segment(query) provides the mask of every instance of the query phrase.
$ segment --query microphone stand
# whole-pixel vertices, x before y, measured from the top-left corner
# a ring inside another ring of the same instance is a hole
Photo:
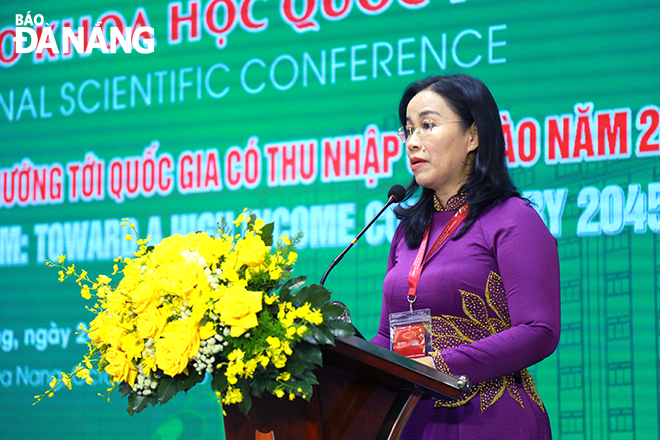
[[[387,202],[365,227],[335,259],[326,270],[321,279],[320,284],[324,285],[326,279],[331,270],[341,261],[344,256],[359,239],[373,224],[390,205],[401,200],[405,197],[405,189],[400,185],[395,185],[389,190]],[[351,323],[350,313],[346,305],[338,301],[332,301],[331,304],[339,305],[344,308],[344,312],[339,319],[341,319],[349,323]],[[356,336],[360,338],[365,339],[364,337],[355,326],[353,326]]]
[[[329,266],[326,270],[321,279],[320,284],[324,285],[326,279],[331,270],[341,261],[344,256],[353,246],[359,239],[372,225],[389,206],[397,201],[397,198],[393,195],[391,195],[386,203],[377,214],[364,228],[350,243],[335,259]]]

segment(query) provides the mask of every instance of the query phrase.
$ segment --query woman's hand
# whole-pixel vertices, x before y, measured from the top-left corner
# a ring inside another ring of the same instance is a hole
[[[435,365],[432,357],[430,356],[424,356],[426,357],[414,358],[412,359],[427,366],[428,366],[432,368],[435,368]]]

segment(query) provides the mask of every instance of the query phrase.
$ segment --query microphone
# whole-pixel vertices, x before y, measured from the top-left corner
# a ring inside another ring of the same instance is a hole
[[[398,184],[391,187],[388,193],[388,200],[382,208],[365,227],[330,265],[326,270],[321,279],[320,284],[323,285],[330,271],[341,261],[344,256],[359,239],[373,224],[386,209],[392,204],[402,201],[406,194],[405,188],[401,185]]]

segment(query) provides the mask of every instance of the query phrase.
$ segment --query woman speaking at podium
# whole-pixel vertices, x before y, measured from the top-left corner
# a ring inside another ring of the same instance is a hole
[[[472,390],[457,401],[421,400],[408,421],[401,439],[483,440],[492,439],[551,439],[548,416],[527,368],[550,355],[557,346],[560,330],[560,303],[559,266],[556,242],[535,210],[522,198],[510,179],[505,161],[505,145],[498,108],[490,92],[483,83],[467,75],[433,76],[407,86],[399,105],[400,132],[415,177],[407,188],[406,199],[412,198],[422,186],[418,201],[400,206],[394,211],[401,222],[393,238],[384,284],[384,295],[379,330],[372,342],[405,354],[451,375],[466,375],[472,380]],[[409,330],[431,321],[432,347],[414,351],[424,340],[411,339]],[[396,322],[408,324],[404,333]]]

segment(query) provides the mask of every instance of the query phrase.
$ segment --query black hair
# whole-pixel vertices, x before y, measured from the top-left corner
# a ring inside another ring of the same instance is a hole
[[[453,240],[462,237],[471,227],[486,207],[493,205],[512,197],[521,197],[509,175],[505,155],[505,143],[497,104],[489,90],[481,81],[464,74],[444,76],[432,76],[412,83],[404,91],[399,106],[399,119],[402,126],[407,125],[407,107],[412,98],[420,92],[428,89],[440,95],[461,120],[461,126],[466,131],[475,123],[479,141],[478,148],[470,153],[471,167],[468,177],[458,192],[467,195],[470,210],[462,228]],[[415,248],[420,245],[423,235],[431,220],[435,208],[433,203],[434,191],[424,187],[421,196],[416,203],[408,207],[401,205],[397,206],[394,211],[398,219],[405,221],[405,238],[409,248]],[[413,196],[420,187],[413,178],[406,190],[406,200]]]

